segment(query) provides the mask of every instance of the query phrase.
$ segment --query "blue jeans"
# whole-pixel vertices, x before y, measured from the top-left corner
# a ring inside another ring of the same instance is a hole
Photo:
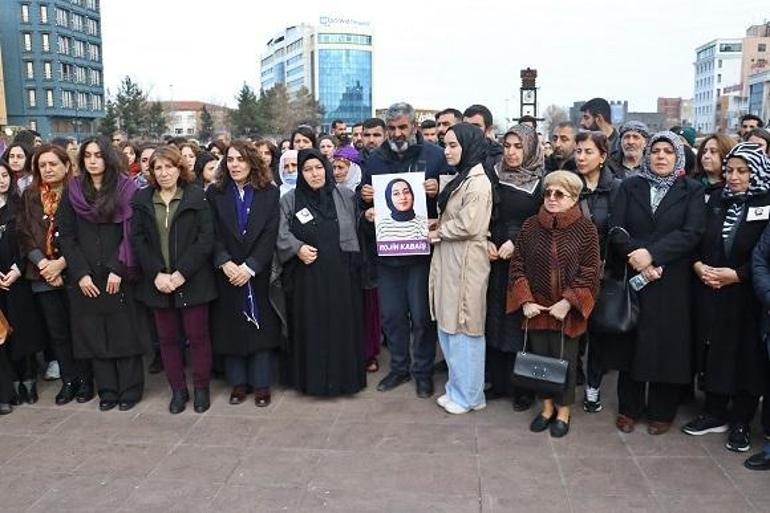
[[[271,350],[261,350],[247,356],[239,356],[225,355],[225,371],[228,383],[233,387],[241,385],[249,385],[256,389],[263,388],[269,388],[271,384]]]
[[[406,374],[410,371],[410,335],[413,342],[411,371],[415,378],[428,378],[432,376],[436,350],[436,341],[434,324],[430,318],[428,299],[428,286],[429,262],[398,267],[378,265],[378,288],[382,326],[391,356],[391,372]]]
[[[438,328],[438,336],[442,351],[448,366],[448,380],[445,387],[446,393],[451,401],[464,408],[470,409],[485,402],[484,389],[484,369],[486,344],[484,336],[473,337],[461,333],[449,334]]]

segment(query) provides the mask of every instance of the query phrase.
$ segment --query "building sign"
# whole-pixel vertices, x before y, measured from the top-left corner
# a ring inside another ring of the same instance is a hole
[[[371,22],[365,21],[355,20],[351,18],[338,17],[332,16],[320,16],[319,20],[319,24],[324,27],[327,27],[333,25],[349,25],[357,27],[369,27]]]

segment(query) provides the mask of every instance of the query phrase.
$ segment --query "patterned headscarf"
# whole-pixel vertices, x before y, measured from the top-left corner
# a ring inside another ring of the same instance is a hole
[[[677,135],[670,131],[662,131],[652,135],[648,141],[644,151],[641,167],[639,175],[650,183],[650,187],[654,189],[654,193],[651,203],[651,208],[654,213],[670,188],[679,177],[684,175],[685,171],[685,157],[683,144]],[[665,176],[659,176],[652,169],[651,162],[652,158],[651,154],[651,150],[654,144],[661,141],[669,143],[673,146],[676,156],[676,160],[672,172]]]
[[[743,142],[733,147],[724,158],[722,164],[722,171],[726,174],[727,161],[732,158],[740,158],[747,164],[750,170],[750,181],[747,191],[738,193],[734,192],[725,184],[722,198],[730,204],[726,213],[722,231],[722,239],[728,239],[734,226],[742,216],[746,199],[767,193],[770,189],[770,160],[758,144]]]
[[[534,129],[527,125],[519,124],[508,129],[503,139],[503,142],[510,135],[516,135],[520,140],[523,147],[523,157],[522,164],[517,168],[506,168],[504,158],[496,168],[501,183],[522,188],[530,189],[532,185],[543,177],[544,173],[544,156],[537,134]]]
[[[619,130],[619,137],[622,138],[624,134],[630,131],[633,131],[638,133],[646,139],[649,139],[650,135],[649,129],[645,123],[638,121],[634,120],[630,120],[623,124]]]

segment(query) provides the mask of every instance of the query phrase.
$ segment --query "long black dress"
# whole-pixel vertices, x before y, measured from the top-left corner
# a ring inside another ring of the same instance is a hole
[[[20,276],[8,291],[0,290],[0,308],[12,327],[14,331],[0,348],[0,403],[10,403],[14,396],[13,381],[35,380],[34,355],[43,349],[45,340],[42,321],[28,281]],[[11,200],[0,208],[0,272],[7,273],[14,264],[23,272],[24,262],[20,252],[16,235],[13,197]]]
[[[506,304],[510,259],[492,261],[487,294],[486,334],[488,379],[492,383],[491,394],[508,395],[513,393],[510,383],[510,377],[516,352],[522,349],[523,341],[523,333],[521,329],[521,311],[506,314]],[[499,199],[496,216],[491,225],[491,241],[498,247],[507,241],[515,241],[518,235],[524,220],[536,214],[542,202],[542,181],[530,192],[501,182],[496,185]]]

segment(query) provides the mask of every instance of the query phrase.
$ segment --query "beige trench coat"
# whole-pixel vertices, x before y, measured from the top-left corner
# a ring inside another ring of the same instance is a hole
[[[461,333],[470,336],[483,336],[485,332],[486,298],[490,264],[487,251],[487,239],[493,203],[491,184],[481,164],[472,168],[467,178],[451,195],[439,220],[438,233],[440,240],[434,247],[429,278],[429,298],[432,318],[437,322],[439,329],[450,334]]]

